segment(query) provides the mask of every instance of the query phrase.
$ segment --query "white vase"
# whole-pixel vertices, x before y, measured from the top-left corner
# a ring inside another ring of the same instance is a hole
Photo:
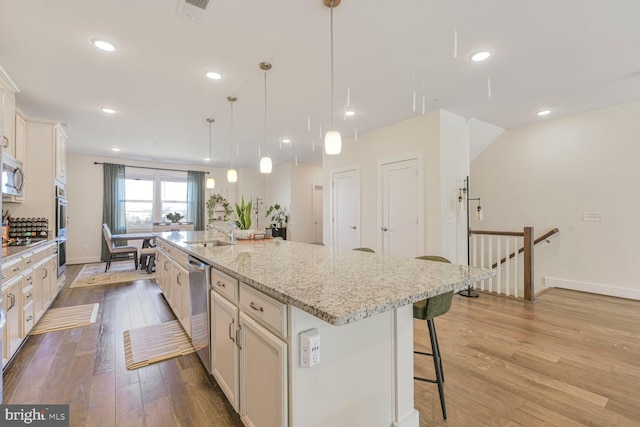
[[[234,235],[235,239],[240,240],[247,240],[251,238],[256,233],[256,229],[243,230],[238,229],[234,230]]]

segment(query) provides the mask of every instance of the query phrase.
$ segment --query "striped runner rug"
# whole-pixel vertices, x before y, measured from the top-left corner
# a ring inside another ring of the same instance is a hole
[[[123,332],[125,352],[126,369],[132,370],[175,357],[188,354],[195,352],[190,339],[180,324],[178,320],[174,320],[158,324],[129,330]]]
[[[94,303],[60,308],[56,308],[47,310],[38,323],[30,331],[29,335],[36,335],[56,331],[86,326],[93,324],[96,320],[100,304]]]

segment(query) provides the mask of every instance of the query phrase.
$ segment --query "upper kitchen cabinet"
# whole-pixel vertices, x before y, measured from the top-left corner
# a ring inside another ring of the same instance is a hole
[[[4,152],[16,158],[15,131],[15,124],[16,108],[15,93],[20,91],[3,69],[0,66],[0,122],[3,134],[1,143]]]
[[[63,184],[67,183],[66,182],[66,145],[67,137],[60,125],[57,125],[55,129],[55,156],[56,176],[56,180]]]

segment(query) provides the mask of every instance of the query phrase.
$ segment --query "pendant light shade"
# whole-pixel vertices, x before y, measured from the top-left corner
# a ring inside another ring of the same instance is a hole
[[[324,145],[325,147],[325,151],[327,155],[335,155],[340,154],[342,142],[340,133],[337,131],[328,131],[325,135]]]
[[[206,181],[206,186],[208,189],[212,189],[215,188],[215,182],[214,178],[208,178]]]
[[[227,179],[229,183],[233,183],[237,182],[238,177],[237,172],[235,169],[229,169],[227,172]]]
[[[260,172],[263,173],[271,173],[272,171],[272,161],[270,157],[266,156],[260,159]]]
[[[340,155],[342,142],[340,133],[334,129],[334,59],[333,14],[333,8],[339,5],[341,1],[339,0],[321,0],[325,6],[330,8],[330,32],[331,48],[330,50],[331,54],[330,58],[331,72],[330,83],[331,81],[331,128],[325,135],[325,153],[328,155]]]

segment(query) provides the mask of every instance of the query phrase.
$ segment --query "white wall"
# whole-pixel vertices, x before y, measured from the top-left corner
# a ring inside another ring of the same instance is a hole
[[[268,206],[278,203],[284,208],[289,216],[289,221],[287,227],[287,240],[308,243],[313,242],[313,204],[312,195],[313,183],[320,183],[322,179],[322,169],[321,165],[315,165],[289,162],[284,164],[274,166],[272,173],[266,177],[265,206],[261,216],[265,226],[269,224],[268,219],[264,218]]]
[[[537,291],[544,286],[544,277],[548,278],[547,285],[573,288],[600,293],[640,299],[640,287],[636,272],[639,256],[640,229],[637,225],[640,211],[638,167],[640,155],[640,101],[604,109],[541,122],[508,130],[471,163],[472,193],[481,197],[485,222],[471,226],[480,229],[520,230],[525,226],[534,226],[536,237],[555,227],[561,230],[549,243],[539,244],[535,250],[535,283]],[[604,222],[582,222],[582,212],[603,212]]]
[[[101,165],[95,165],[94,162],[122,163],[131,166],[140,166],[187,170],[198,170],[211,172],[206,176],[215,178],[216,186],[213,190],[205,190],[206,199],[213,193],[220,193],[233,205],[243,193],[247,199],[250,194],[254,197],[264,197],[264,177],[255,169],[239,169],[238,183],[227,183],[226,178],[226,169],[216,168],[209,168],[193,165],[170,165],[163,163],[126,160],[107,157],[101,157],[73,154],[67,154],[67,161],[68,174],[66,187],[67,189],[69,222],[68,226],[67,263],[74,264],[92,262],[98,262],[100,258],[102,233],[101,229],[102,219],[103,193],[103,170]]]
[[[373,248],[379,253],[378,240],[378,203],[377,174],[378,160],[400,155],[419,152],[423,152],[424,200],[425,229],[423,234],[425,253],[446,256],[455,262],[463,262],[455,255],[460,252],[460,245],[465,245],[462,250],[466,254],[466,237],[456,237],[459,219],[455,212],[455,205],[448,200],[455,195],[458,179],[463,179],[468,173],[469,160],[468,131],[464,118],[439,110],[375,130],[358,136],[358,142],[351,139],[344,141],[341,154],[337,156],[323,155],[323,183],[325,190],[330,188],[330,174],[332,170],[360,164],[361,182],[361,246]],[[329,189],[324,198],[324,241],[330,243],[331,224]]]
[[[287,232],[287,239],[299,242],[310,243],[314,241],[313,204],[313,184],[321,185],[322,179],[322,166],[299,163],[292,167],[291,182],[291,211],[290,220]]]

